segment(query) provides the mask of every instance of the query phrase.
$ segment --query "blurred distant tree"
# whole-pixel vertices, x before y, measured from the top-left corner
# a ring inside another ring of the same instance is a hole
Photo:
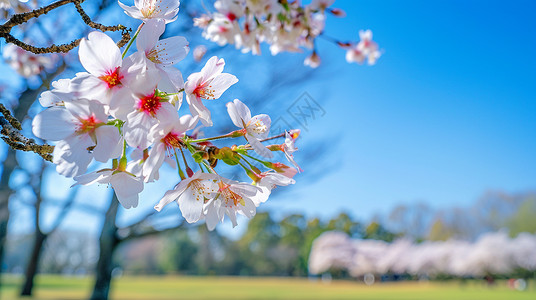
[[[350,236],[358,236],[362,234],[362,229],[360,224],[352,219],[348,214],[344,213],[340,213],[338,216],[333,219],[331,219],[327,225],[327,230],[335,230],[342,231],[346,233]]]
[[[170,233],[176,235],[166,242],[165,254],[161,255],[160,264],[169,266],[171,268],[164,268],[169,272],[176,272],[186,274],[196,274],[245,275],[306,276],[308,272],[308,263],[309,255],[313,241],[324,232],[331,230],[343,231],[356,236],[364,236],[359,223],[343,212],[332,219],[323,222],[317,218],[309,219],[299,214],[293,214],[285,217],[279,221],[274,220],[268,212],[261,212],[248,223],[246,232],[236,241],[229,240],[216,232],[208,232],[204,226],[189,229],[189,234],[185,231]],[[380,237],[389,238],[387,231],[383,231]]]
[[[431,227],[427,239],[433,241],[445,241],[453,237],[454,233],[452,229],[447,227],[444,223],[440,218],[436,218]]]
[[[517,234],[524,232],[532,233],[532,234],[536,233],[536,195],[529,195],[525,200],[519,207],[515,213],[505,222],[506,227],[510,230],[510,234],[513,236],[519,235]]]
[[[398,236],[388,230],[382,225],[377,221],[372,221],[364,230],[362,238],[365,239],[371,239],[380,240],[388,242],[394,241],[393,240]]]
[[[501,191],[488,191],[481,197],[473,207],[471,212],[477,223],[473,225],[478,227],[481,231],[478,233],[500,230],[505,224],[506,220],[516,212],[519,206],[524,201],[525,196],[521,194],[517,195],[513,194],[509,194]]]
[[[34,235],[34,242],[30,256],[26,267],[25,276],[25,280],[21,290],[21,296],[28,296],[32,295],[35,275],[37,274],[44,245],[49,236],[58,229],[71,207],[76,197],[78,188],[72,189],[67,198],[61,201],[59,212],[55,216],[54,222],[47,229],[43,229],[42,218],[43,211],[42,207],[47,204],[42,193],[43,187],[43,177],[46,167],[43,161],[39,161],[40,168],[39,166],[34,173],[29,173],[27,185],[31,186],[35,199],[33,203],[34,207],[34,224],[35,228]]]
[[[275,265],[267,255],[269,251],[279,243],[279,226],[272,218],[268,212],[259,213],[259,214],[248,223],[248,228],[242,237],[238,242],[239,246],[243,249],[243,253],[248,253],[247,257],[244,257],[246,266],[250,266],[245,271],[251,274],[255,274],[260,275],[273,273],[275,269]],[[264,259],[259,259],[260,256]]]
[[[414,205],[399,205],[392,210],[388,218],[390,227],[394,230],[416,240],[421,240],[427,236],[431,223],[432,210],[426,203],[418,203]]]
[[[159,265],[165,272],[172,273],[176,272],[184,274],[197,274],[197,266],[195,260],[196,255],[199,251],[199,245],[192,240],[188,230],[177,229],[179,230],[173,230],[163,235],[165,241],[165,251],[159,255]]]

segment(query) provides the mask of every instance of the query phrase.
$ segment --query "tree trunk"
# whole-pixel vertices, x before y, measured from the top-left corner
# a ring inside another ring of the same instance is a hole
[[[43,246],[48,236],[39,230],[36,230],[34,241],[34,245],[25,273],[25,281],[21,291],[21,296],[31,296],[34,284],[34,279],[39,267],[40,257],[42,253]]]
[[[17,164],[16,159],[15,150],[9,149],[5,160],[3,164],[3,169],[0,181],[0,274],[2,271],[3,261],[6,241],[7,235],[7,230],[9,218],[9,211],[8,204],[9,198],[12,192],[9,186],[9,179],[13,170],[14,170]],[[1,287],[1,279],[0,281],[0,289]]]
[[[94,287],[90,300],[107,300],[109,296],[110,286],[112,277],[113,259],[113,254],[119,242],[117,235],[116,217],[118,208],[118,201],[115,192],[110,206],[106,214],[99,241],[100,247],[99,257],[96,269],[96,278]]]

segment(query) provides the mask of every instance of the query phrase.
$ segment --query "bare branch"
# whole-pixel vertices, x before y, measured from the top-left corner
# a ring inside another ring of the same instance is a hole
[[[103,25],[99,23],[93,22],[91,19],[85,12],[81,6],[82,1],[84,0],[72,0],[79,14],[82,18],[85,23],[92,28],[97,29],[104,32],[107,31],[126,31],[126,30],[130,31],[130,29],[122,25],[108,26]]]
[[[33,10],[29,12],[18,14],[13,15],[5,24],[0,26],[0,37],[2,34],[9,33],[13,27],[23,24],[31,19],[36,18],[49,12],[57,8],[70,3],[74,0],[60,0],[49,5],[38,9]]]
[[[13,27],[25,23],[31,19],[36,18],[66,4],[73,3],[84,22],[90,27],[104,32],[109,31],[122,31],[122,39],[117,43],[120,48],[130,40],[130,35],[131,29],[121,25],[107,26],[94,22],[85,12],[81,6],[81,3],[85,0],[61,0],[47,6],[25,13],[13,15],[6,23],[0,26],[0,37],[4,37],[7,43],[12,43],[25,50],[36,54],[53,53],[61,52],[65,53],[68,52],[79,45],[81,38],[75,40],[67,44],[56,45],[54,44],[48,47],[36,47],[23,42],[12,35],[10,33]]]
[[[11,126],[18,130],[22,130],[22,127],[20,123],[16,118],[12,116],[9,110],[2,104],[0,104],[0,113],[2,113]]]
[[[22,129],[20,124],[2,104],[0,104],[1,108],[0,109],[3,115],[4,116],[0,116],[0,125],[2,128],[0,132],[3,136],[0,137],[12,148],[16,150],[20,150],[25,151],[34,152],[38,154],[44,159],[48,161],[52,162],[52,154],[54,147],[50,145],[46,144],[42,145],[38,145],[35,141],[24,136],[20,133],[21,128]]]
[[[184,221],[179,224],[179,225],[160,230],[153,228],[155,227],[150,227],[140,228],[136,226],[131,226],[124,228],[119,228],[117,233],[117,237],[121,243],[128,240],[137,239],[156,234],[159,234],[179,229],[185,225]]]
[[[56,218],[48,233],[49,234],[53,233],[59,226],[69,211],[69,209],[75,202],[75,200],[77,196],[79,188],[79,186],[78,186],[74,188],[71,188],[71,190],[67,199],[67,200],[64,205],[63,205],[59,214]]]
[[[36,47],[25,43],[17,39],[7,32],[4,36],[0,32],[0,37],[4,37],[7,43],[12,43],[25,50],[36,54],[55,53],[61,52],[66,53],[78,46],[82,38],[75,40],[68,44],[56,45],[54,44],[48,47]]]

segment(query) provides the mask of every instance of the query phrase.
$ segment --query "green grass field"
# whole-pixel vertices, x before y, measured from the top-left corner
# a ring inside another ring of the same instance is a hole
[[[361,299],[365,300],[372,299],[431,299],[435,300],[446,299],[452,300],[473,299],[499,300],[536,299],[536,288],[533,281],[527,291],[522,292],[508,289],[505,282],[499,282],[493,287],[487,287],[483,282],[473,281],[463,284],[459,282],[413,282],[379,283],[372,286],[367,286],[359,282],[347,281],[333,281],[328,284],[317,281],[310,281],[306,279],[284,278],[209,277],[208,277],[155,276],[151,277],[122,277],[114,281],[111,299],[122,300],[146,299],[153,300],[182,299],[236,299]],[[41,276],[37,279],[34,299],[45,300],[64,300],[87,299],[91,289],[92,280],[88,278],[78,278],[55,276]],[[17,299],[18,291],[21,281],[21,277],[4,276],[1,299]]]

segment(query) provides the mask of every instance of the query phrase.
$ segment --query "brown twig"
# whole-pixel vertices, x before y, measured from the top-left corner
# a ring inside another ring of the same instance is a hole
[[[25,50],[36,54],[53,53],[57,53],[61,52],[66,53],[78,46],[81,40],[81,38],[73,41],[68,44],[56,45],[54,44],[48,47],[36,47],[25,43],[17,39],[8,33],[2,36],[0,32],[0,37],[4,37],[7,43],[12,43]]]
[[[6,23],[0,26],[0,37],[3,37],[8,43],[12,43],[25,50],[36,54],[53,53],[63,52],[64,53],[68,52],[79,45],[81,38],[73,41],[71,43],[58,45],[53,44],[48,47],[36,47],[23,42],[15,37],[10,33],[13,27],[23,24],[31,19],[36,18],[66,4],[73,3],[82,19],[90,27],[104,32],[109,31],[122,31],[122,39],[117,43],[120,48],[130,40],[130,35],[131,29],[122,25],[106,26],[95,22],[86,14],[81,5],[84,0],[60,0],[49,5],[26,13],[16,14],[11,17]]]
[[[0,131],[1,137],[10,147],[16,150],[27,151],[36,153],[46,160],[52,162],[52,154],[54,147],[50,145],[46,144],[42,145],[35,143],[35,140],[27,138],[20,133],[20,131],[22,128],[20,122],[14,118],[6,107],[0,104],[0,111],[3,116],[0,116],[0,125],[2,128]]]
[[[29,12],[18,14],[13,15],[5,24],[0,26],[0,36],[4,33],[9,33],[13,27],[23,24],[31,19],[36,18],[53,10],[64,5],[68,4],[73,2],[73,0],[60,0],[49,5],[38,9],[33,10]],[[80,0],[83,1],[85,0]]]
[[[124,31],[128,29],[128,28],[122,25],[108,26],[103,25],[99,23],[97,23],[91,20],[91,19],[85,12],[81,6],[82,1],[84,0],[72,0],[72,1],[76,8],[83,21],[89,26],[92,28],[97,29],[104,32],[107,31]]]

